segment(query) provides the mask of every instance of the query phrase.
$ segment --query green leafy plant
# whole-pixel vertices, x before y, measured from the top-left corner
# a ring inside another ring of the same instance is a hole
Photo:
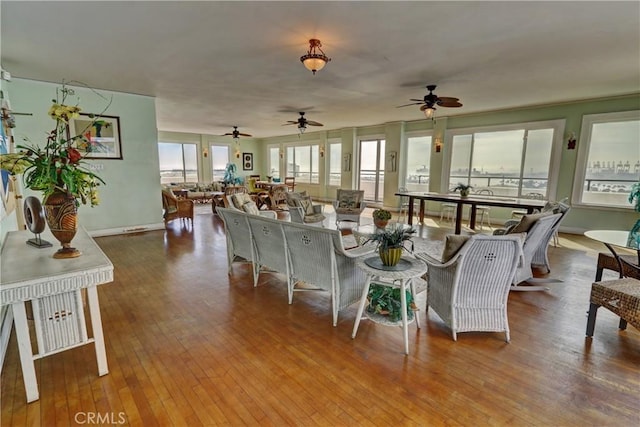
[[[367,307],[367,312],[388,316],[389,320],[394,321],[399,321],[402,315],[401,304],[401,296],[399,288],[394,288],[380,284],[374,283],[370,285],[368,296],[369,303]],[[413,319],[414,314],[413,312],[416,308],[413,298],[410,292],[406,290],[407,312],[407,316],[408,320]]]
[[[48,114],[56,123],[54,129],[48,134],[45,146],[41,147],[33,144],[17,145],[18,153],[0,154],[0,167],[13,175],[22,174],[25,187],[43,192],[43,200],[58,190],[66,192],[74,197],[76,205],[89,203],[94,206],[99,204],[97,187],[105,182],[86,167],[83,154],[77,149],[91,143],[84,135],[88,128],[99,122],[99,116],[90,115],[92,122],[76,136],[69,135],[69,120],[78,117],[81,110],[77,105],[68,105],[69,98],[75,95],[75,91],[63,83],[61,88],[56,89],[56,99],[52,100],[53,104],[49,110]],[[94,91],[97,95],[106,100],[105,97]]]
[[[373,211],[372,215],[374,219],[383,220],[389,220],[393,217],[390,211],[383,209],[377,209]]]
[[[372,242],[376,242],[378,251],[384,251],[391,248],[401,248],[406,249],[405,244],[407,241],[411,243],[411,251],[413,251],[413,242],[410,241],[416,231],[413,227],[407,228],[403,226],[399,226],[391,230],[383,230],[373,233],[365,243]]]
[[[640,212],[640,182],[637,182],[632,185],[631,191],[629,195],[628,202],[635,206],[634,207],[635,211]]]
[[[473,188],[472,186],[468,184],[458,183],[456,187],[455,186],[454,191],[468,192],[471,188]]]

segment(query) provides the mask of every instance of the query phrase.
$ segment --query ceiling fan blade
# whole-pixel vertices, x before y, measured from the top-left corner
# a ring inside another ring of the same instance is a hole
[[[420,102],[416,102],[408,104],[398,106],[395,108],[399,108],[413,105],[423,104],[423,103],[421,100]]]
[[[252,137],[252,135],[251,134],[243,133],[239,132],[238,134],[239,136]]]
[[[290,121],[286,121],[288,122],[283,125],[289,125],[298,124],[298,122],[297,121],[293,121],[289,120]]]
[[[306,123],[307,125],[316,126],[324,126],[323,124],[315,121],[307,120]]]
[[[451,97],[438,97],[438,102],[458,102],[459,100],[459,98]]]
[[[461,107],[464,105],[457,101],[458,100],[448,101],[438,100],[437,103],[437,105],[444,107],[453,108]]]
[[[424,102],[424,99],[410,99],[410,101]]]

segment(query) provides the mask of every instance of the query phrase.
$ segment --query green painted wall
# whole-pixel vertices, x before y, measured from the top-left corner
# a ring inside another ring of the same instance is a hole
[[[101,201],[99,206],[92,208],[87,205],[81,205],[79,212],[79,223],[93,234],[106,234],[124,232],[139,228],[143,229],[163,227],[161,193],[159,174],[157,142],[157,131],[154,98],[150,97],[113,92],[99,91],[108,97],[113,96],[111,105],[104,114],[119,117],[121,136],[123,160],[103,159],[93,159],[87,161],[97,168],[96,172],[107,184],[100,188],[99,196]],[[14,79],[8,84],[11,95],[12,109],[19,112],[32,113],[32,116],[16,116],[16,127],[13,132],[18,144],[26,137],[34,144],[44,145],[47,133],[52,130],[54,123],[47,113],[53,99],[55,99],[57,84],[20,79]],[[76,88],[76,93],[80,95],[80,106],[83,112],[100,114],[106,105],[105,101],[86,88]],[[31,195],[41,197],[42,194],[24,190],[25,197]]]

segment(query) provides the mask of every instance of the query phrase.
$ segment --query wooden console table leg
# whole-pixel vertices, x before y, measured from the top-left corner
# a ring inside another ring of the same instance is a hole
[[[20,302],[12,303],[12,308],[21,364],[25,389],[26,390],[27,402],[32,402],[39,399],[39,393],[33,358],[33,351],[31,345],[30,337],[27,320],[25,306],[25,302]]]
[[[98,297],[96,286],[90,286],[87,290],[90,313],[92,327],[97,361],[99,377],[109,373],[105,349],[101,318]]]

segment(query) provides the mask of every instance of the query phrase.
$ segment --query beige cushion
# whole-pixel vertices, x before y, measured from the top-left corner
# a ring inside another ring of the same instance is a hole
[[[259,210],[256,204],[252,201],[250,201],[243,204],[242,209],[245,212],[249,214],[255,215],[259,215]]]
[[[311,215],[315,214],[313,207],[312,202],[310,197],[301,197],[299,201],[300,205],[303,209],[305,213],[305,215]]]
[[[231,195],[231,199],[233,204],[235,208],[239,210],[243,210],[243,206],[248,202],[253,202],[253,201],[250,195],[246,193],[239,193]]]
[[[341,191],[340,196],[338,202],[338,207],[342,209],[346,209],[355,210],[360,207],[360,191]]]
[[[514,227],[508,231],[508,234],[528,232],[535,222],[542,217],[552,215],[554,211],[549,211],[545,212],[537,213],[532,214],[524,215],[521,219],[519,223]]]
[[[442,262],[445,263],[449,261],[462,247],[470,238],[472,236],[466,235],[447,235],[446,237],[445,244],[442,255]]]

